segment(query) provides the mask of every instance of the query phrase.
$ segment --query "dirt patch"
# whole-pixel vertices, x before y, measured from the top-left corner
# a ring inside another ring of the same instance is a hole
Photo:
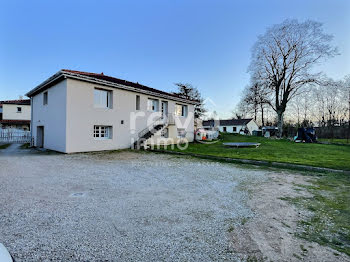
[[[308,185],[307,176],[300,175],[287,172],[270,173],[268,180],[262,183],[248,186],[254,188],[251,192],[251,196],[247,202],[248,206],[255,212],[255,216],[248,220],[243,220],[240,226],[230,232],[232,247],[240,258],[245,261],[350,261],[348,256],[328,247],[322,246],[316,243],[307,241],[294,236],[298,231],[298,222],[306,217],[310,216],[310,211],[300,209],[288,202],[281,199],[288,197],[310,196],[310,193],[303,189],[293,185]]]

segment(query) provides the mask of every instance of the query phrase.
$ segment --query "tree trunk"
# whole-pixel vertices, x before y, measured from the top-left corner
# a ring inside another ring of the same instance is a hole
[[[278,133],[278,137],[280,138],[282,137],[283,129],[283,113],[285,113],[281,110],[278,110],[277,113],[277,121]]]
[[[261,106],[261,112],[262,126],[266,125],[264,123],[264,109],[262,104]]]
[[[256,123],[257,117],[257,106],[254,106],[254,120]]]

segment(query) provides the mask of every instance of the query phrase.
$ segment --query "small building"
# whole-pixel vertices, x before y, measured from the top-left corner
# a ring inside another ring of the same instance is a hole
[[[17,129],[26,131],[30,130],[31,114],[31,108],[29,99],[22,99],[18,100],[14,100],[0,101],[0,129]]]
[[[259,130],[259,126],[256,123],[252,118],[248,118],[250,119],[239,119],[219,120],[209,120],[203,121],[203,126],[217,127],[218,128],[220,132],[241,134],[252,135],[253,131],[258,130]]]
[[[58,72],[26,94],[31,98],[32,112],[32,136],[34,140],[34,146],[41,147],[65,153],[111,150],[130,148],[136,145],[168,144],[179,143],[185,141],[192,142],[194,138],[194,106],[197,102],[169,93],[132,82],[105,75],[101,73],[92,73],[63,69]]]
[[[278,127],[274,126],[263,126],[262,129],[262,136],[267,137],[267,138],[273,136],[277,136],[278,132]]]

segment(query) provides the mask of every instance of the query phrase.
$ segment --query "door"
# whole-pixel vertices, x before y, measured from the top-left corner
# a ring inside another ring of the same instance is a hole
[[[37,129],[37,141],[36,146],[40,148],[43,148],[44,146],[44,126],[38,126]]]
[[[161,107],[162,117],[165,118],[167,117],[168,113],[168,102],[166,101],[162,101],[161,103]]]

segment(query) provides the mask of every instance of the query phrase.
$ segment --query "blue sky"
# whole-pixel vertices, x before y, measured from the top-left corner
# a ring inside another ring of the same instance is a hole
[[[324,31],[334,35],[334,45],[338,46],[341,55],[326,62],[318,68],[324,71],[331,77],[338,79],[350,73],[350,1],[345,0],[329,1],[261,1],[219,1],[192,1],[188,0],[180,1],[71,1],[1,1],[0,18],[0,100],[9,99],[16,99],[62,68],[94,72],[103,72],[108,75],[140,83],[166,91],[175,91],[174,82],[188,82],[197,87],[205,98],[210,98],[217,106],[208,105],[210,110],[216,110],[221,117],[228,117],[238,100],[242,90],[249,80],[247,70],[250,60],[250,51],[259,34],[263,33],[268,26],[281,22],[287,18],[295,18],[301,20],[311,19],[324,23]]]

